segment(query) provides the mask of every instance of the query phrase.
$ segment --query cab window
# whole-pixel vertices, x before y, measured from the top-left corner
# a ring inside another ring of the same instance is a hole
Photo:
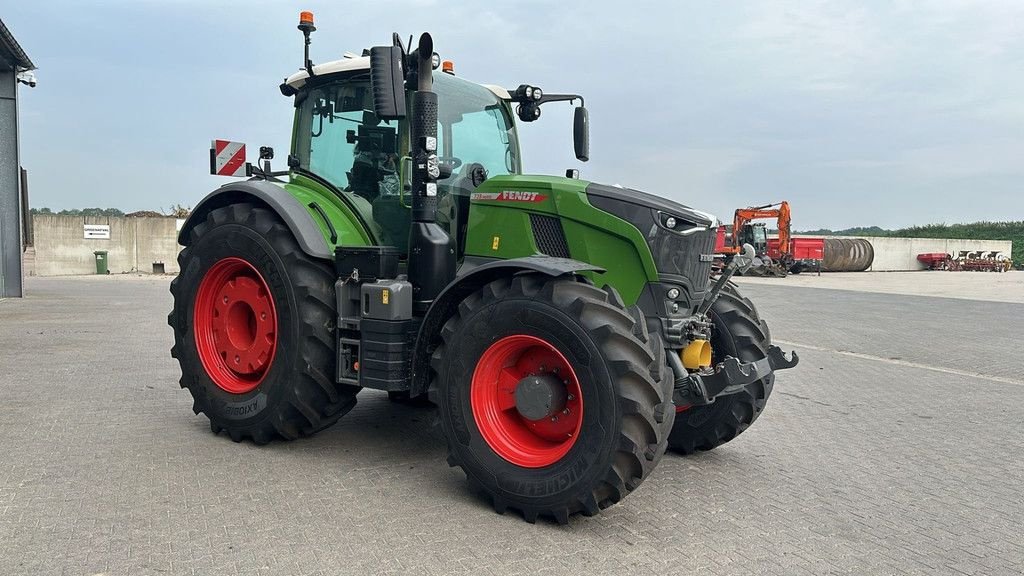
[[[402,248],[406,245],[410,213],[402,204],[398,169],[403,135],[399,121],[382,121],[374,114],[372,97],[367,74],[328,84],[312,89],[300,108],[296,152],[301,166],[323,178],[344,192],[348,200],[366,219],[374,222],[380,242]]]

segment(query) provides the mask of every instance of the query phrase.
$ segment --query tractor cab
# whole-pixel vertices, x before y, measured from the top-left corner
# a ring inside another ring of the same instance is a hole
[[[739,233],[740,237],[739,245],[745,244],[749,244],[754,247],[756,255],[763,255],[767,253],[768,247],[767,229],[764,223],[754,223],[745,225]]]
[[[328,63],[315,67],[312,81],[305,70],[292,76],[285,83],[296,94],[296,115],[292,146],[293,169],[317,175],[339,191],[365,219],[378,244],[395,247],[405,254],[408,244],[412,205],[409,193],[411,181],[410,128],[411,110],[400,120],[383,120],[375,114],[368,56]],[[446,73],[433,75],[433,89],[438,95],[437,128],[437,155],[441,170],[438,180],[438,221],[457,242],[460,258],[465,246],[465,229],[472,190],[490,176],[521,174],[520,150],[508,92],[500,87],[478,85]]]

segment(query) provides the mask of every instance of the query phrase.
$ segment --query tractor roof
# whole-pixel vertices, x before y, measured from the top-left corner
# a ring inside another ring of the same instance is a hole
[[[347,54],[345,58],[314,65],[313,71],[316,76],[324,76],[352,71],[369,70],[370,66],[370,58],[366,56],[360,57]],[[293,88],[298,89],[304,85],[309,76],[307,70],[303,69],[285,78],[285,83]],[[511,96],[507,90],[499,86],[491,85],[483,85],[499,98],[505,100],[510,100]]]

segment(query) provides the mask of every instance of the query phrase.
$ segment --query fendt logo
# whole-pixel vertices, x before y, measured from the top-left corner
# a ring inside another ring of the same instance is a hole
[[[517,191],[502,191],[499,195],[498,200],[528,202],[540,202],[547,198],[546,196],[535,192]]]
[[[541,202],[547,198],[547,196],[536,192],[520,191],[514,191],[507,190],[496,193],[475,193],[470,196],[472,200],[510,201],[517,202],[525,202],[536,203]]]

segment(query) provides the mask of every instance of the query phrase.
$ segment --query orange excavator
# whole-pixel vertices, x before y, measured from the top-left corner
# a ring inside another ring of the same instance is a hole
[[[740,253],[744,243],[749,243],[754,246],[755,252],[759,255],[768,253],[768,246],[767,231],[764,224],[751,224],[752,220],[772,218],[777,219],[778,238],[779,242],[778,249],[782,254],[790,254],[791,220],[791,213],[788,201],[783,201],[778,203],[755,207],[742,208],[735,210],[731,245],[723,246],[722,254],[735,254]]]
[[[756,255],[753,266],[748,270],[747,275],[764,275],[785,276],[794,265],[791,248],[791,215],[789,202],[782,202],[755,207],[741,208],[735,211],[731,237],[726,234],[724,228],[720,229],[718,245],[715,252],[725,255],[726,260],[741,252],[743,244],[752,244]],[[779,239],[768,239],[767,229],[764,223],[752,223],[753,219],[776,219]]]

